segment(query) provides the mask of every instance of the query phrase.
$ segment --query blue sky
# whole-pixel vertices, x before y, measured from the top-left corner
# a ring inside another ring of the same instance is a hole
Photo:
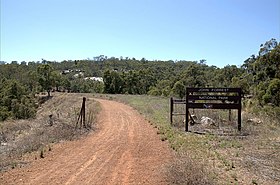
[[[138,59],[145,58],[151,60],[195,60],[206,59],[207,64],[222,67],[228,64],[233,65],[241,65],[243,61],[253,54],[257,54],[261,43],[274,38],[280,41],[280,0],[155,0],[24,0],[1,0],[1,47],[0,60],[8,62],[13,61],[41,61],[42,58],[52,61],[70,60],[91,58],[100,55],[119,57],[134,57]]]

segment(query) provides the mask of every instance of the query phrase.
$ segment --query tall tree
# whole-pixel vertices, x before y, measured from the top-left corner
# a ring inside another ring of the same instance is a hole
[[[52,74],[53,70],[52,66],[51,66],[48,64],[43,64],[38,66],[37,70],[39,77],[39,84],[42,86],[43,90],[46,90],[48,94],[48,97],[50,97],[50,92],[52,88],[53,82]]]

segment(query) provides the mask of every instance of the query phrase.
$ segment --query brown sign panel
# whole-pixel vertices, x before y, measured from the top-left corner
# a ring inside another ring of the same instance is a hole
[[[240,107],[240,105],[238,104],[234,104],[230,103],[228,104],[212,103],[188,103],[188,108],[204,109],[239,109]]]
[[[199,92],[203,93],[201,92],[210,93],[212,92],[217,93],[229,93],[233,92],[237,93],[241,93],[241,89],[239,88],[188,88],[187,91],[190,92]]]
[[[190,95],[188,96],[189,100],[214,100],[229,101],[236,101],[240,100],[240,97],[238,96],[224,96],[220,95],[222,96],[216,95]]]

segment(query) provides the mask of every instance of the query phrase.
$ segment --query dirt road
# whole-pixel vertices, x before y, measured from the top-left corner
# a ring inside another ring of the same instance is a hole
[[[166,142],[162,142],[157,134],[155,129],[134,110],[130,107],[120,103],[106,100],[97,100],[101,103],[102,110],[99,115],[97,130],[86,137],[76,141],[60,143],[54,146],[51,152],[47,153],[44,159],[35,160],[28,166],[11,170],[0,175],[0,184],[68,184],[149,184],[167,184],[167,180],[165,176],[165,166],[171,160],[172,154]]]

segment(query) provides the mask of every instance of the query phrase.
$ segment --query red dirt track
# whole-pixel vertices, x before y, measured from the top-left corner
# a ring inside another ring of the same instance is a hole
[[[64,142],[53,146],[52,151],[47,153],[45,158],[35,160],[29,165],[23,168],[17,168],[0,174],[0,184],[58,184],[95,184],[99,185],[108,184],[152,184],[156,185],[163,184],[168,184],[165,167],[171,161],[172,153],[166,142],[162,142],[157,134],[155,129],[141,116],[135,110],[128,106],[117,102],[97,99],[102,109],[98,117],[97,131],[93,132],[87,136],[79,140],[70,142]]]

